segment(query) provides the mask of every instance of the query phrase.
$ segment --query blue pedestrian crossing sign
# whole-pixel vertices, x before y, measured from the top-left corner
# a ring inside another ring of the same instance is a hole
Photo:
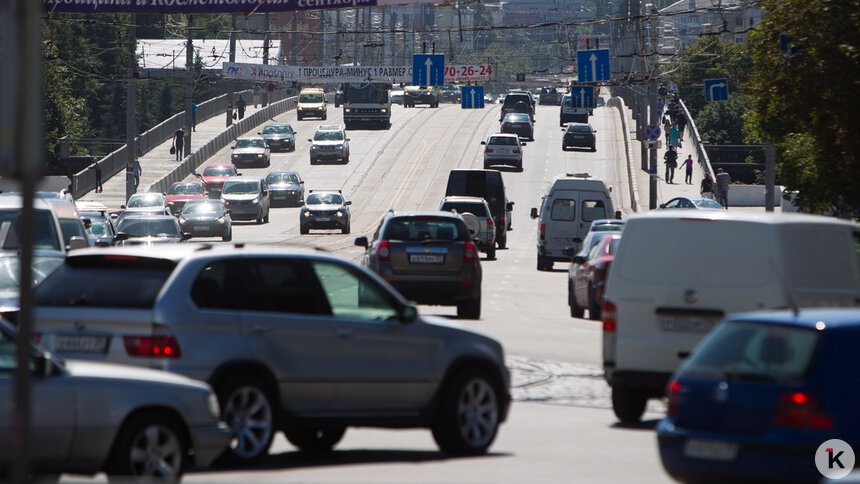
[[[726,78],[719,79],[712,79],[704,80],[705,94],[705,98],[707,102],[724,101],[728,101],[728,83]]]
[[[462,109],[477,109],[484,108],[484,90],[483,86],[463,86],[461,89],[461,105]]]
[[[609,81],[611,76],[609,49],[598,49],[596,50],[583,50],[577,52],[578,81],[582,83]]]
[[[412,84],[416,86],[440,86],[444,84],[444,55],[440,54],[413,54],[413,69]]]
[[[575,85],[577,86],[571,86],[570,91],[571,98],[574,108],[594,108],[594,86]]]

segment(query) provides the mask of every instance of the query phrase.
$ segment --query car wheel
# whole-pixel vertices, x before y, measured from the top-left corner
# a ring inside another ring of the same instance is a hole
[[[592,146],[591,148],[591,152],[596,152],[596,146]]]
[[[473,455],[485,453],[494,440],[499,426],[500,402],[499,385],[484,370],[468,369],[454,376],[446,387],[441,399],[439,410],[432,431],[434,439],[442,452],[453,455]]]
[[[327,120],[327,112],[323,114],[321,119],[323,120]]]
[[[487,258],[490,260],[495,260],[496,258],[496,251],[495,244],[491,244],[491,245],[487,252]]]
[[[185,456],[188,455],[189,444],[186,437],[186,430],[182,422],[169,415],[148,412],[134,416],[124,424],[120,431],[107,466],[106,472],[110,477],[145,476],[157,481],[179,482],[185,466]]]
[[[598,305],[593,296],[593,291],[591,287],[589,287],[589,307],[588,305],[589,311],[589,319],[594,320],[601,320],[601,308],[599,304]]]
[[[269,223],[270,213],[271,212],[267,209],[264,217],[263,220],[264,223]]]
[[[309,233],[309,229],[308,227],[304,225],[300,225],[300,234],[307,234]]]
[[[457,314],[458,318],[469,319],[479,319],[481,312],[481,299],[480,295],[476,298],[457,305]]]
[[[348,222],[342,229],[342,234],[349,234],[350,232],[350,223]]]
[[[331,451],[334,447],[342,438],[346,431],[346,427],[337,427],[318,429],[314,428],[296,427],[288,427],[283,430],[287,440],[301,451],[308,453],[322,453]]]
[[[500,237],[502,238],[497,239],[497,245],[499,249],[505,249],[506,247],[506,236]]]
[[[570,313],[571,317],[576,318],[582,318],[584,314],[584,308],[578,305],[574,294],[573,289],[569,283],[568,292],[569,290],[569,297]]]
[[[275,421],[271,397],[260,380],[253,376],[244,375],[229,378],[215,387],[222,410],[222,418],[230,428],[232,438],[229,446],[224,455],[227,460],[243,463],[251,462],[267,454],[274,435]]]
[[[640,392],[623,386],[613,385],[612,390],[612,403],[614,412],[622,423],[634,423],[639,421],[645,409],[647,402],[646,396]]]
[[[232,239],[232,228],[230,228],[225,234],[222,238],[222,241],[227,242],[231,241]]]
[[[297,114],[297,120],[303,120],[303,118],[301,114]]]
[[[310,164],[313,165],[317,164],[316,163],[316,160],[313,158],[310,159]]]
[[[518,172],[522,172],[523,170],[522,162],[520,162],[516,165],[516,169]]]
[[[537,260],[537,271],[543,271],[552,270],[552,262],[548,258],[544,256],[538,255]]]
[[[263,222],[263,217],[262,210],[261,210],[256,219],[256,223],[258,224],[262,224]]]

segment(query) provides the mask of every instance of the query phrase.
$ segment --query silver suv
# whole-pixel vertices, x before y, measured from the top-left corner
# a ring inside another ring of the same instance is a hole
[[[460,214],[469,229],[473,241],[477,245],[479,250],[487,254],[488,259],[495,259],[496,247],[496,230],[492,214],[486,201],[481,197],[451,196],[444,199],[439,210],[444,211],[451,211]]]
[[[349,163],[349,143],[350,139],[346,137],[346,132],[342,127],[330,125],[322,125],[317,128],[313,138],[308,140],[311,143],[310,148],[310,164],[312,165],[321,160],[340,160],[345,163]]]
[[[416,309],[379,277],[343,258],[314,250],[188,244],[151,251],[132,248],[83,249],[74,253],[36,288],[36,331],[41,332],[41,344],[54,353],[74,358],[114,362],[164,369],[211,383],[219,399],[224,421],[232,428],[233,440],[226,456],[243,463],[266,455],[275,432],[283,430],[288,440],[304,451],[327,451],[336,445],[348,426],[429,427],[442,452],[454,454],[478,454],[487,451],[508,411],[510,377],[504,365],[502,346],[494,339],[435,318],[418,316]]]

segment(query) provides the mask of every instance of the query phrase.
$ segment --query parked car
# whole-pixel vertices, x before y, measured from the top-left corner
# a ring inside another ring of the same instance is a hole
[[[293,130],[292,126],[288,123],[270,123],[265,126],[260,134],[268,145],[271,151],[278,149],[284,151],[294,151],[297,132]]]
[[[181,376],[155,370],[111,364],[59,359],[35,345],[27,345],[31,358],[31,437],[30,457],[31,473],[36,476],[66,473],[91,475],[105,471],[111,479],[116,477],[170,481],[178,481],[186,469],[193,466],[206,467],[228,447],[230,437],[229,430],[221,421],[218,401],[209,385]],[[17,367],[16,351],[19,344],[16,330],[0,320],[0,372],[8,376],[0,379],[0,469],[11,467],[15,403],[15,380],[11,376]],[[58,346],[77,347],[75,333],[58,336]]]
[[[589,309],[589,319],[600,320],[607,278],[610,267],[622,235],[618,233],[607,233],[608,235],[601,237],[586,256],[577,255],[572,258],[572,262],[577,264],[575,271],[569,276],[573,279],[571,313],[573,317],[582,317],[585,309]]]
[[[515,134],[522,138],[532,141],[534,141],[534,126],[527,113],[508,113],[504,118],[500,127],[500,132],[503,133]]]
[[[124,217],[117,225],[117,243],[124,246],[137,245],[150,246],[154,245],[178,243],[185,241],[189,237],[184,235],[175,216],[171,215],[138,215]]]
[[[568,123],[566,128],[562,128],[563,133],[562,150],[567,152],[570,148],[579,147],[589,148],[591,152],[596,152],[596,130],[593,129],[590,124],[584,123]]]
[[[269,188],[271,203],[276,203],[291,204],[295,206],[301,206],[304,200],[305,194],[304,182],[296,171],[270,171],[266,177],[266,181]]]
[[[511,216],[514,202],[508,201],[501,172],[496,170],[464,169],[455,169],[450,171],[446,189],[445,196],[475,196],[485,199],[489,206],[496,225],[496,242],[499,249],[505,249],[507,238],[506,232],[511,230]]]
[[[478,197],[452,196],[444,198],[439,210],[444,211],[451,211],[460,214],[467,226],[473,242],[477,245],[479,250],[486,253],[488,259],[496,259],[496,227],[489,206],[485,199]]]
[[[488,170],[491,166],[504,165],[513,166],[516,170],[521,171],[522,167],[523,146],[517,134],[508,134],[498,133],[489,136],[486,141],[482,141],[481,145],[485,146],[483,167]]]
[[[649,398],[662,398],[670,376],[703,338],[725,315],[745,311],[791,307],[857,306],[860,299],[860,259],[856,248],[860,233],[858,224],[824,216],[753,213],[730,211],[657,210],[628,218],[610,272],[602,311],[603,331],[603,353],[605,377],[612,388],[613,409],[620,420],[632,423],[640,418]],[[702,254],[724,254],[731,250],[731,256],[706,257]]]
[[[238,138],[232,148],[231,160],[234,166],[245,165],[251,166],[266,167],[270,166],[270,150],[268,145],[262,137],[247,137],[243,138]]]
[[[860,310],[856,309],[816,309],[735,314],[717,326],[682,364],[667,385],[667,416],[657,425],[657,440],[663,468],[674,478],[691,482],[717,478],[724,482],[823,482],[816,465],[816,450],[829,439],[839,438],[857,450],[860,440],[860,421],[855,404],[860,398],[860,388],[854,384],[860,376],[857,348],[860,343]],[[847,465],[846,454],[839,463]]]
[[[662,209],[687,209],[710,210],[725,210],[727,209],[714,200],[706,198],[690,197],[676,197],[658,206]]]
[[[450,212],[392,212],[386,215],[370,241],[365,237],[357,238],[355,244],[366,249],[362,260],[364,265],[378,274],[408,299],[424,304],[447,305],[456,305],[458,317],[472,319],[480,319],[482,273],[478,251],[471,237],[463,218]]]
[[[348,426],[430,427],[441,450],[454,455],[485,453],[508,412],[510,379],[498,341],[433,318],[419,316],[416,308],[376,275],[342,257],[315,250],[223,245],[203,249],[192,245],[178,245],[156,251],[132,248],[85,249],[72,256],[35,289],[35,325],[43,345],[54,353],[81,359],[152,366],[210,383],[218,396],[224,421],[231,427],[232,441],[226,457],[244,463],[265,456],[278,430],[303,451],[320,452],[334,448]],[[463,225],[460,218],[446,212],[445,216]],[[103,392],[92,392],[92,398],[106,398]]]
[[[187,202],[193,200],[201,200],[206,198],[206,194],[202,182],[195,181],[193,182],[177,182],[172,184],[168,189],[165,197],[167,204],[170,209],[172,214],[177,215],[182,211],[182,209]]]
[[[235,176],[241,176],[234,165],[230,164],[208,164],[203,171],[201,177],[205,189],[208,193],[210,198],[219,199],[224,182],[230,177]]]
[[[305,200],[300,212],[300,234],[308,234],[311,228],[328,229],[340,229],[343,234],[349,234],[351,217],[349,207],[352,202],[344,199],[340,190],[334,191],[327,191],[311,190]]]
[[[322,160],[339,160],[345,163],[349,162],[349,139],[344,128],[340,126],[328,125],[322,125],[317,128],[313,138],[308,140],[311,144],[309,149],[310,157],[310,164],[313,165]]]
[[[179,215],[178,220],[181,232],[189,237],[200,237],[219,236],[224,241],[232,241],[232,222],[229,211],[222,200],[201,200],[187,203]]]
[[[255,220],[259,224],[269,222],[270,198],[267,182],[263,179],[258,177],[244,176],[230,177],[224,184],[221,195],[221,199],[230,211],[231,220]]]

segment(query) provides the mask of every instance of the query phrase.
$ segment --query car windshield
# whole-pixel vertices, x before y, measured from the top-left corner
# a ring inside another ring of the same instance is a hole
[[[324,131],[317,131],[314,136],[314,141],[338,141],[343,140],[343,136],[342,132],[335,130],[326,130]]]
[[[345,94],[344,98],[351,103],[386,103],[388,100],[388,91],[391,85],[372,83],[358,83],[346,85]]]
[[[468,231],[462,222],[448,218],[420,217],[402,217],[391,220],[387,225],[382,238],[391,240],[412,241],[432,240],[455,241],[463,241],[468,240]]]
[[[530,118],[527,114],[521,113],[516,113],[514,114],[509,114],[505,116],[505,122],[528,122]]]
[[[90,227],[87,230],[87,235],[91,238],[100,238],[107,237],[111,236],[110,230],[108,226],[108,222],[104,219],[93,216],[94,217],[90,217],[91,223]]]
[[[266,146],[265,141],[261,139],[240,139],[236,141],[235,148],[239,149],[240,148],[265,148]]]
[[[293,132],[291,125],[268,125],[263,129],[262,134],[292,134]]]
[[[518,145],[516,137],[510,136],[503,137],[491,137],[487,144],[490,145],[516,146]]]
[[[53,217],[50,211],[41,209],[35,210],[36,224],[36,234],[34,248],[39,249],[43,249],[64,250],[60,243],[60,238],[57,233]],[[2,231],[4,224],[11,224],[11,228],[16,235],[20,233],[19,222],[20,210],[17,209],[13,210],[6,210],[0,211],[0,231]],[[0,240],[0,245],[5,241]]]
[[[227,166],[209,166],[204,169],[203,176],[230,176],[234,174],[234,168]]]
[[[178,225],[174,219],[170,218],[149,219],[147,218],[127,217],[120,222],[118,228],[118,232],[122,232],[127,234],[131,237],[181,237]]]
[[[259,186],[260,182],[255,180],[243,181],[228,181],[225,184],[222,191],[223,194],[257,194],[260,190]]]
[[[719,209],[721,210],[725,208],[717,202],[713,200],[707,199],[701,199],[695,200],[695,204],[698,208],[713,209]]]
[[[280,184],[298,184],[299,180],[297,175],[292,173],[275,173],[267,176],[266,180],[269,185]]]
[[[298,102],[307,103],[321,103],[323,100],[323,94],[301,94]]]
[[[133,195],[130,199],[128,204],[128,208],[158,207],[163,206],[163,200],[161,196],[156,194],[157,195]]]
[[[2,257],[0,260],[0,290],[5,291],[13,291],[17,292],[19,288],[20,266],[18,257]],[[36,286],[58,267],[63,264],[64,257],[42,256],[34,256],[31,266],[32,272],[31,277],[32,285]]]
[[[202,185],[195,183],[189,183],[185,184],[177,184],[171,185],[168,189],[168,195],[187,194],[202,194],[204,193]]]
[[[592,232],[619,232],[623,230],[623,224],[607,223],[600,223],[602,224],[593,225],[591,229]]]
[[[769,324],[757,322],[739,322],[733,321],[718,326],[701,344],[680,369],[681,375],[685,374],[729,380],[765,381],[783,383],[800,383],[804,380],[812,361],[818,343],[820,332],[810,328]]]
[[[452,202],[450,201],[443,204],[441,210],[446,211],[455,211],[460,214],[469,213],[479,217],[489,217],[489,215],[486,207],[483,203],[467,202]]]
[[[223,213],[226,209],[223,203],[218,201],[214,201],[210,202],[196,203],[186,205],[181,212],[184,215],[195,215],[218,214]]]
[[[308,196],[306,202],[308,205],[327,204],[338,204],[338,205],[343,203],[343,199],[340,194],[332,193],[324,194],[312,194]]]

